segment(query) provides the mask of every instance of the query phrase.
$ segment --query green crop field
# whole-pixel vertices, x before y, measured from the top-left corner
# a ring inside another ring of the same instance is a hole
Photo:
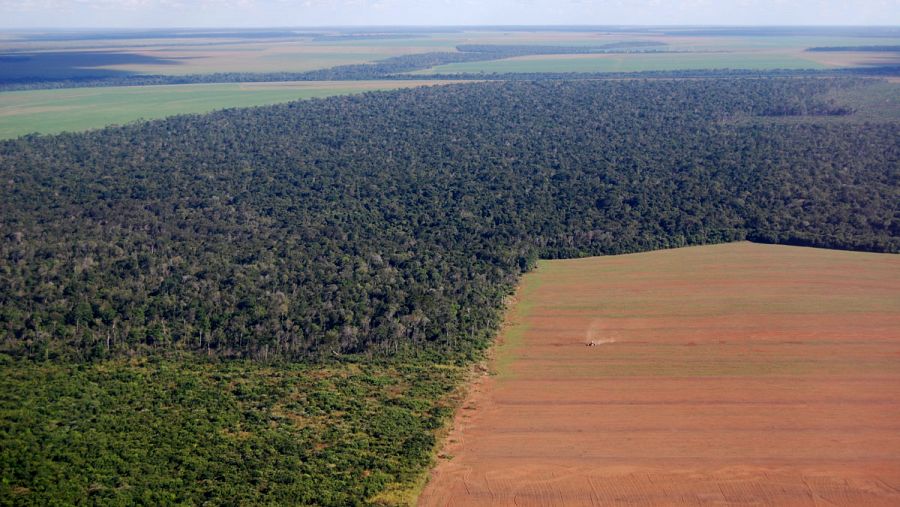
[[[122,124],[141,119],[152,119],[187,113],[201,113],[224,108],[256,106],[296,100],[442,83],[438,81],[350,81],[342,82],[266,83],[117,87],[22,91],[0,93],[0,139],[11,138],[30,133],[52,134],[67,131],[81,131],[116,124]]]

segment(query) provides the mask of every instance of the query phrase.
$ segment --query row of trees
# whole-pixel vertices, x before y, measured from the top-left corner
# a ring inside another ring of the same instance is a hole
[[[79,359],[160,349],[188,349],[204,354],[272,359],[352,352],[453,351],[468,354],[486,343],[499,322],[504,298],[536,259],[617,253],[743,239],[892,252],[899,251],[898,187],[900,123],[863,124],[799,122],[783,124],[733,120],[773,113],[844,114],[819,96],[838,89],[862,86],[860,80],[722,79],[671,81],[490,82],[377,93],[173,118],[86,133],[26,138],[0,143],[0,347],[9,354]]]

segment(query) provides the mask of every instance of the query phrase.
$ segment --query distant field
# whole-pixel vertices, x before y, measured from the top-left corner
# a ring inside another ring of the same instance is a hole
[[[131,122],[140,119],[152,119],[187,113],[201,113],[223,108],[257,106],[310,98],[358,93],[368,91],[441,84],[441,81],[424,81],[377,81],[225,84],[90,88],[8,92],[0,93],[0,139],[12,138],[29,133],[51,134],[66,131],[78,131]]]
[[[664,49],[678,53],[660,54],[561,55],[531,56],[490,61],[449,64],[414,73],[419,74],[475,72],[623,72],[661,70],[720,69],[728,68],[757,70],[776,69],[817,69],[833,67],[898,64],[896,55],[876,53],[863,54],[859,53],[809,53],[804,50],[811,47],[859,44],[882,44],[887,45],[900,43],[900,39],[879,37],[871,38],[804,36],[710,36],[655,34],[650,33],[606,35],[564,37],[560,34],[542,34],[532,33],[530,38],[518,33],[505,38],[496,34],[490,37],[481,37],[480,43],[583,45],[595,45],[626,40],[654,40],[665,44]]]
[[[302,43],[244,43],[238,44],[203,46],[178,45],[168,46],[155,45],[146,47],[111,46],[82,51],[43,51],[25,54],[38,61],[35,69],[19,69],[26,65],[12,61],[3,62],[7,69],[0,69],[0,77],[40,76],[55,77],[78,77],[84,75],[120,75],[130,73],[161,75],[205,74],[223,72],[301,72],[351,64],[367,63],[398,55],[428,51],[432,49],[415,47],[339,46]],[[39,63],[49,55],[53,57],[45,65]]]
[[[151,74],[169,74],[176,75],[224,72],[301,72],[352,64],[368,63],[394,56],[434,51],[435,47],[410,45],[365,44],[357,43],[350,45],[301,43],[275,43],[270,45],[256,44],[190,48],[176,47],[139,49],[136,53],[166,59],[177,63],[166,65],[155,65],[129,64],[100,67],[106,69]],[[405,41],[415,45],[417,41]]]
[[[713,69],[749,69],[754,70],[777,69],[817,69],[826,68],[826,64],[795,54],[760,51],[761,52],[726,53],[618,54],[594,55],[548,55],[519,57],[501,60],[449,64],[418,72],[414,74],[484,73],[551,72],[623,72],[661,70]]]
[[[893,66],[900,65],[900,54],[889,52],[868,52],[839,51],[835,52],[807,52],[804,56],[828,66],[843,67],[847,67],[893,65]]]
[[[193,48],[176,46],[143,48],[135,52],[144,57],[151,57],[177,63],[164,65],[132,64],[105,66],[104,69],[144,73],[183,74],[221,72],[267,72],[278,71],[297,72],[327,68],[339,65],[366,63],[393,56],[434,51],[454,51],[458,44],[519,44],[589,46],[632,40],[656,40],[666,43],[671,50],[686,51],[727,51],[723,53],[688,55],[618,55],[609,62],[572,61],[558,57],[540,57],[540,63],[511,63],[521,59],[508,60],[510,68],[522,68],[526,70],[496,70],[514,72],[679,70],[689,68],[737,68],[758,69],[781,68],[819,68],[835,65],[846,66],[847,57],[831,65],[836,56],[810,55],[801,53],[804,48],[822,45],[860,44],[860,38],[799,37],[703,37],[637,34],[604,34],[553,32],[463,32],[450,34],[434,33],[419,38],[358,40],[319,42],[304,41],[272,44],[252,43]],[[878,38],[864,43],[898,43],[897,39]],[[852,57],[851,63],[872,60],[875,56]],[[458,70],[451,64],[447,72],[478,72],[478,70]],[[464,67],[479,64],[458,64]]]
[[[36,66],[37,75],[70,76],[130,73],[178,75],[224,72],[300,72],[350,64],[367,63],[394,56],[435,51],[454,51],[459,44],[595,46],[625,41],[657,41],[676,51],[708,51],[721,53],[690,55],[629,55],[606,59],[579,58],[575,59],[549,58],[506,61],[502,64],[488,63],[441,67],[445,72],[470,71],[561,71],[652,70],[731,67],[738,64],[742,68],[810,68],[846,64],[847,56],[802,54],[807,47],[900,44],[900,37],[866,37],[759,34],[741,35],[712,33],[700,35],[687,31],[642,29],[631,32],[598,30],[560,31],[470,30],[411,33],[407,36],[394,34],[384,38],[335,36],[323,38],[302,35],[265,38],[216,35],[185,38],[168,37],[146,38],[146,34],[136,33],[135,38],[91,39],[17,38],[10,34],[0,39],[0,55],[54,55],[45,67],[5,61],[0,75],[33,75]],[[851,63],[864,61],[851,56]]]
[[[496,374],[477,383],[458,414],[441,459],[420,501],[421,506],[442,505],[900,505],[900,256],[742,243],[617,256],[540,262],[537,271],[524,277],[497,350]]]
[[[76,76],[100,70],[111,73],[130,73],[176,75],[227,72],[301,72],[351,64],[366,63],[398,55],[435,51],[452,50],[452,42],[423,39],[405,39],[384,41],[318,42],[307,40],[221,40],[217,39],[181,40],[139,40],[132,40],[65,42],[0,42],[0,54],[71,55],[71,63],[53,62],[57,68],[46,70],[49,75],[69,74]],[[10,73],[30,75],[36,74],[17,72],[12,62],[6,62],[7,69],[0,69],[0,77]],[[109,62],[109,55],[117,56],[121,61]],[[91,55],[97,55],[91,63]]]
[[[662,39],[668,41],[677,49],[728,51],[761,50],[802,50],[812,47],[866,45],[890,45],[900,43],[900,38],[890,37],[861,37],[784,35],[730,36],[672,36]]]
[[[528,56],[490,61],[450,64],[413,72],[424,80],[434,73],[611,72],[700,69],[814,69],[899,63],[896,54],[853,52],[806,52],[811,47],[900,44],[900,38],[879,36],[884,30],[853,37],[839,30],[832,35],[785,35],[776,30],[701,30],[649,28],[626,31],[590,29],[549,31],[474,29],[386,34],[382,39],[367,33],[356,37],[342,33],[322,37],[296,32],[267,31],[260,34],[153,32],[113,37],[81,33],[71,36],[64,34],[7,34],[0,39],[0,79],[19,79],[34,75],[46,78],[113,77],[131,74],[205,74],[219,72],[298,72],[377,61],[394,56],[435,51],[454,51],[459,44],[597,46],[626,41],[654,41],[670,53]],[[47,133],[82,130],[183,113],[201,113],[227,107],[263,105],[298,99],[418,85],[425,83],[359,81],[336,83],[285,83],[278,86],[230,84],[32,91],[0,93],[0,140],[32,132]],[[881,95],[861,100],[869,117],[879,116]],[[896,98],[895,90],[886,100]]]

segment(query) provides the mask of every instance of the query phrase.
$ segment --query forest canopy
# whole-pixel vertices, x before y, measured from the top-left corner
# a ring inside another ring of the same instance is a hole
[[[828,99],[830,93],[865,85],[862,79],[763,79],[489,82],[376,93],[179,117],[78,134],[26,138],[0,143],[0,327],[2,352],[16,356],[77,361],[157,350],[193,351],[206,355],[271,360],[351,353],[453,352],[467,356],[486,345],[498,325],[505,297],[536,259],[611,254],[739,239],[885,252],[900,252],[900,122],[854,123],[819,121],[853,114],[852,107]]]

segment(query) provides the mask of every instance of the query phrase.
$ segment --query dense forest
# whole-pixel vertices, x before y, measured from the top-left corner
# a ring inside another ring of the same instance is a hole
[[[836,123],[816,121],[818,117],[853,114],[852,108],[825,98],[828,93],[865,85],[853,79],[719,79],[707,80],[486,82],[378,93],[178,117],[85,133],[28,137],[0,143],[0,324],[3,352],[18,357],[82,361],[104,357],[175,351],[267,361],[361,353],[378,355],[452,353],[464,359],[486,345],[499,322],[504,299],[535,259],[610,254],[741,239],[887,252],[900,252],[900,122]],[[765,120],[786,115],[809,120],[786,124]]]

